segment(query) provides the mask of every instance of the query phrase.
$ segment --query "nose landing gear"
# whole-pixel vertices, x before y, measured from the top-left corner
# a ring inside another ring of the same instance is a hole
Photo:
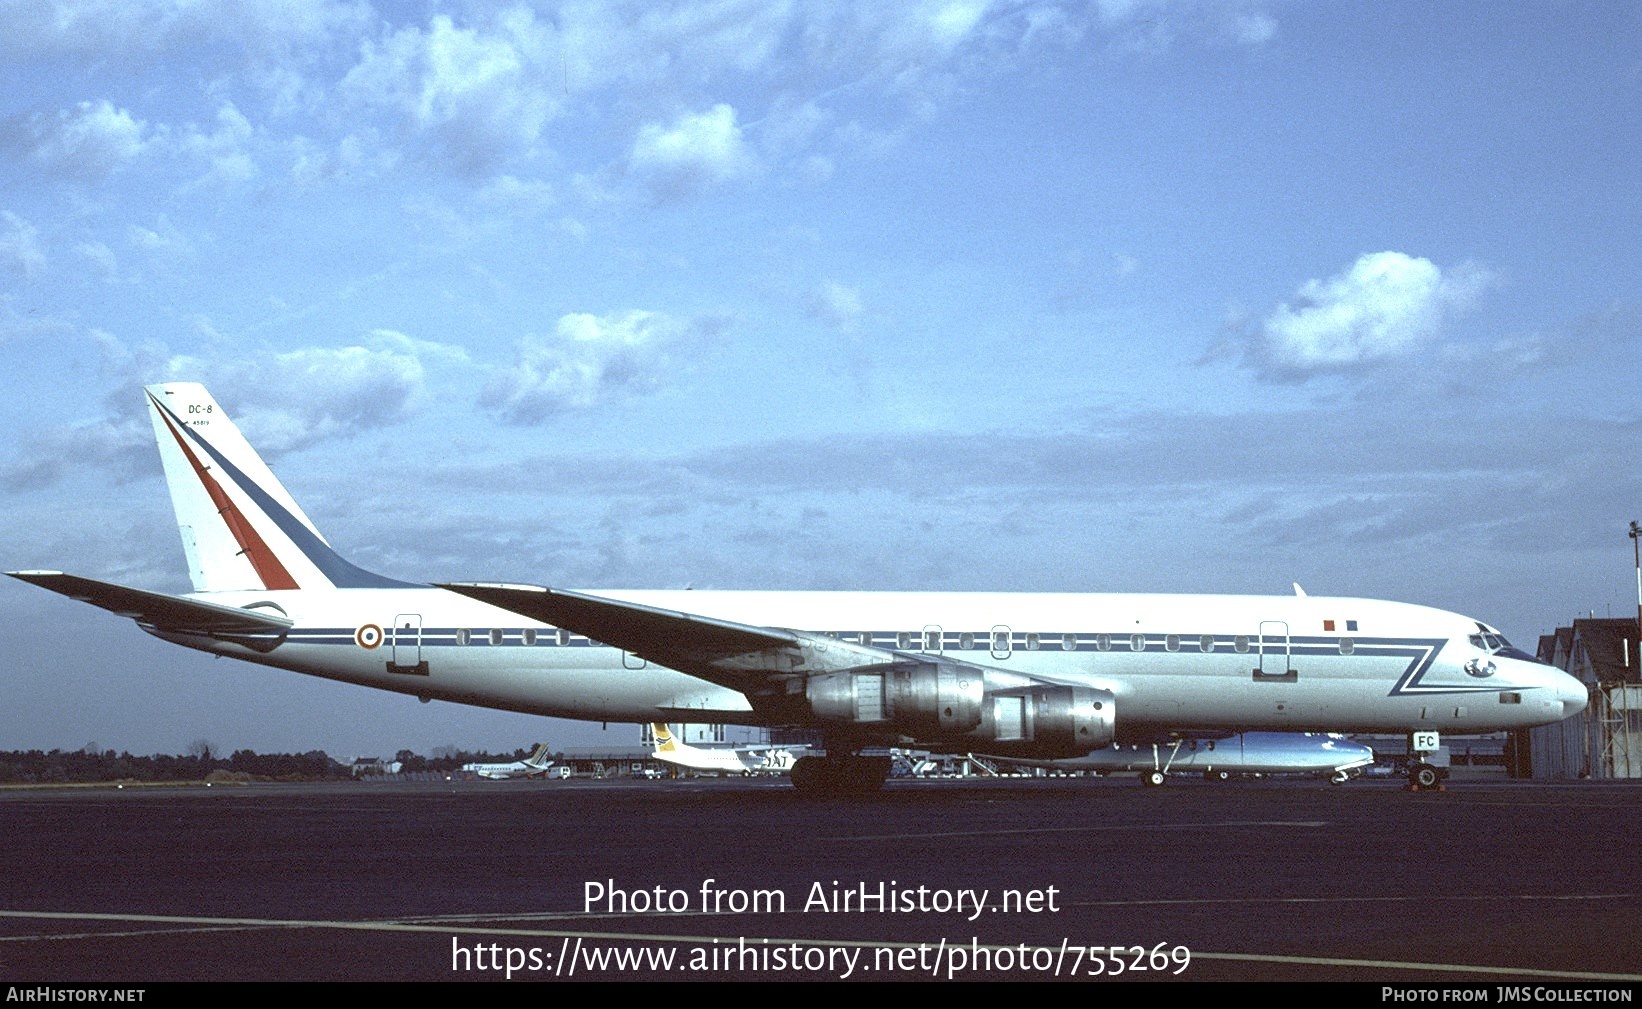
[[[1436,765],[1431,760],[1440,748],[1440,734],[1434,730],[1409,733],[1408,791],[1417,792],[1431,791],[1440,792],[1447,790],[1442,783],[1447,774],[1446,769]]]

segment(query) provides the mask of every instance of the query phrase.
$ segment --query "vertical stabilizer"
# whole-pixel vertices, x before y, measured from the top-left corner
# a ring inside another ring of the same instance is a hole
[[[403,584],[359,569],[336,554],[202,384],[168,383],[146,387],[150,412],[194,588],[200,592],[345,587],[383,587]]]
[[[537,745],[531,755],[525,759],[524,763],[527,767],[537,770],[544,770],[552,763],[548,758],[549,744],[544,742]]]

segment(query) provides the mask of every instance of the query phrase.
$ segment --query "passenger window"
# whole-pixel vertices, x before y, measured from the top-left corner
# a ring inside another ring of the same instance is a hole
[[[1165,643],[1166,650],[1170,652],[1178,652],[1180,645],[1180,637],[1176,634],[1171,634],[1166,636]]]
[[[528,628],[523,631],[523,641],[525,645],[535,645],[537,640],[537,631],[533,628]]]
[[[464,628],[458,630],[456,635],[458,645],[467,646],[470,642],[470,631]]]
[[[1214,651],[1216,646],[1216,641],[1213,635],[1202,635],[1199,644],[1201,652],[1208,653]]]
[[[1111,635],[1103,633],[1097,635],[1095,639],[1095,643],[1097,650],[1104,652],[1110,650],[1111,644]]]
[[[1035,633],[1027,633],[1025,640],[1027,650],[1038,650],[1040,646],[1039,636]]]
[[[1339,639],[1339,650],[1340,654],[1345,655],[1353,654],[1354,650],[1354,640],[1348,637]]]
[[[1146,643],[1145,635],[1141,634],[1133,634],[1130,643],[1131,650],[1137,652],[1144,651]]]
[[[500,629],[492,629],[489,634],[489,640],[491,645],[496,646],[503,644],[504,638],[504,631]]]
[[[959,637],[959,647],[964,650],[968,650],[974,648],[974,634],[967,632],[962,632]]]
[[[1068,651],[1076,650],[1077,646],[1077,635],[1072,633],[1067,633],[1062,636],[1061,646],[1063,650]]]
[[[1234,640],[1234,648],[1237,653],[1246,653],[1249,651],[1250,641],[1249,637],[1245,635],[1237,635]]]

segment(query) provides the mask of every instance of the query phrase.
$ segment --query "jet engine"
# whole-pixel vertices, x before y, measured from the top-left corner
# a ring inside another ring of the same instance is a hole
[[[922,745],[943,746],[998,755],[1052,758],[1080,756],[1110,744],[1115,734],[1115,695],[1099,688],[1040,683],[1022,678],[1017,682],[991,683],[983,668],[950,662],[904,662],[882,667],[817,674],[804,680],[804,695],[811,717],[829,726],[893,733]]]

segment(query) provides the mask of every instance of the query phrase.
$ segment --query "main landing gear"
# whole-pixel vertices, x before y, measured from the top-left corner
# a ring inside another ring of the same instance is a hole
[[[802,795],[821,798],[838,798],[868,795],[880,791],[891,770],[891,757],[848,755],[850,756],[802,757],[794,763],[790,773],[792,784]]]

